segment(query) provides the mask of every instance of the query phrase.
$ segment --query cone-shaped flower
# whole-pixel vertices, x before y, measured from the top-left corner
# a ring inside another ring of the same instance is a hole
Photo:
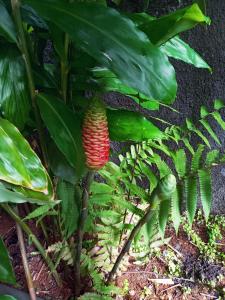
[[[101,100],[97,98],[94,98],[91,103],[85,114],[82,131],[82,137],[83,145],[86,157],[86,164],[88,168],[94,170],[98,170],[102,168],[108,161],[109,157],[109,152],[110,146],[109,141],[108,126],[105,106]]]

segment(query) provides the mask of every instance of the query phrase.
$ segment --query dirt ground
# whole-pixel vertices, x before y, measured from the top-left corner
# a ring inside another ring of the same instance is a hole
[[[131,262],[127,270],[120,274],[116,279],[116,283],[122,290],[123,296],[117,296],[116,299],[133,300],[152,300],[156,299],[167,300],[173,299],[174,300],[193,299],[197,300],[220,299],[225,299],[222,295],[225,284],[225,279],[218,280],[213,288],[208,282],[215,280],[220,275],[225,275],[225,270],[222,265],[208,262],[206,257],[202,258],[199,253],[197,248],[189,241],[185,232],[181,229],[177,237],[172,229],[166,232],[167,237],[171,237],[170,244],[170,248],[175,255],[172,262],[174,267],[180,260],[182,267],[182,275],[177,278],[170,274],[166,257],[168,250],[168,246],[162,246],[160,251],[161,255],[153,255],[146,265],[138,266],[133,263],[132,256],[130,259]],[[41,257],[35,253],[35,249],[27,243],[27,247],[28,259],[32,275],[38,296],[44,299],[57,300],[69,300],[73,295],[73,287],[72,270],[67,267],[62,265],[57,269],[63,279],[63,287],[58,287],[48,270]],[[26,283],[20,255],[15,226],[14,222],[5,214],[1,211],[0,218],[0,234],[8,248],[15,272],[19,289],[26,291]],[[207,240],[206,232],[204,227],[199,227],[198,232],[203,240]],[[37,236],[43,241],[43,237],[36,231]],[[35,223],[30,223],[34,231],[35,229]],[[225,241],[224,237],[224,241],[220,241],[223,245]],[[225,249],[221,248],[223,252]]]

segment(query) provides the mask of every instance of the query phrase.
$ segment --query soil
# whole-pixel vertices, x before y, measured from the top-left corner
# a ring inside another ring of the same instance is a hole
[[[182,227],[177,236],[172,229],[167,230],[166,236],[171,238],[169,243],[172,250],[180,261],[182,261],[182,276],[176,277],[170,273],[165,259],[168,251],[168,246],[161,246],[161,256],[152,255],[147,264],[140,266],[134,265],[134,259],[130,259],[131,262],[126,271],[121,273],[116,279],[116,283],[123,291],[124,295],[115,297],[118,300],[146,300],[163,299],[167,300],[174,299],[180,300],[187,299],[203,300],[214,299],[225,299],[222,289],[225,288],[225,279],[217,280],[218,275],[225,275],[225,269],[221,264],[209,262],[206,257],[202,257],[195,245],[190,242]],[[67,267],[62,265],[57,269],[63,279],[63,285],[60,289],[50,274],[48,269],[40,256],[36,253],[34,248],[26,240],[27,244],[26,248],[28,255],[28,260],[38,297],[48,300],[72,299],[73,293],[73,286],[72,271]],[[15,224],[7,215],[1,212],[0,223],[0,234],[8,248],[15,272],[19,289],[26,291],[26,283],[17,238]],[[207,241],[206,228],[202,225],[195,228],[199,233],[202,239]],[[34,223],[29,223],[36,235],[43,241],[43,238],[38,231]],[[210,286],[209,281],[217,282],[214,287]],[[224,245],[225,238],[225,234],[221,242]],[[175,266],[177,261],[174,261]],[[223,252],[225,249],[221,248]]]

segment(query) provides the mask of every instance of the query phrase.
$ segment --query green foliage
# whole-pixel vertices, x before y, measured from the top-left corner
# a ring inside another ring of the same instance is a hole
[[[62,223],[63,231],[63,235],[66,239],[70,237],[75,231],[77,228],[79,218],[80,206],[80,200],[81,196],[77,187],[68,182],[62,180],[58,182],[57,187],[57,194],[59,198],[60,200],[61,198],[61,216],[63,224]]]
[[[18,50],[12,45],[8,44],[1,44],[0,60],[0,84],[1,88],[0,97],[0,102],[1,106],[0,110],[3,116],[15,125],[21,129],[23,128],[28,119],[28,115],[30,110],[30,99],[24,63],[22,56]]]
[[[12,19],[2,1],[0,1],[0,17],[1,21],[0,28],[0,35],[6,38],[7,41],[16,43],[16,39],[17,40],[15,27]]]
[[[15,297],[8,295],[0,295],[0,300],[17,300]]]
[[[150,39],[154,44],[161,45],[173,37],[180,33],[184,31],[192,28],[199,23],[205,23],[210,24],[210,19],[204,16],[198,5],[196,3],[192,5],[176,11],[166,16],[160,17],[162,18],[152,20],[151,16],[148,20],[145,16],[142,24],[139,24],[139,28],[147,34]]]
[[[140,114],[136,112],[127,111],[123,110],[108,110],[107,113],[109,128],[110,139],[116,141],[126,141],[130,140],[138,142],[148,139],[160,138],[164,134],[157,127],[144,117]],[[134,129],[135,127],[135,133]]]
[[[12,268],[8,253],[6,248],[1,238],[0,239],[0,281],[10,284],[15,284],[16,282],[15,276]]]
[[[167,58],[158,48],[154,47],[146,37],[135,27],[133,23],[113,9],[94,3],[76,3],[66,4],[56,0],[54,2],[50,1],[41,2],[36,0],[27,0],[26,3],[31,5],[42,17],[51,21],[65,32],[69,34],[76,43],[80,47],[91,56],[95,58],[100,64],[115,72],[125,84],[134,88],[145,94],[153,99],[160,99],[166,103],[170,103],[174,100],[176,92],[176,83],[174,75],[174,70]],[[62,19],[62,11],[65,17]],[[80,33],[85,31],[85,35]]]
[[[74,114],[69,109],[66,105],[59,100],[49,95],[39,94],[38,97],[38,104],[40,108],[42,117],[54,141],[58,147],[65,156],[68,161],[76,170],[77,175],[81,176],[84,171],[84,155],[82,146],[81,133],[81,127],[80,118]]]
[[[196,246],[203,257],[207,257],[207,259],[211,260],[211,261],[224,264],[225,254],[221,251],[220,250],[220,245],[219,240],[223,239],[222,238],[222,231],[225,227],[225,219],[223,215],[219,216],[215,215],[217,216],[210,216],[208,220],[205,225],[206,225],[208,237],[208,241],[206,242],[201,238],[196,230],[192,228],[190,224],[187,222],[185,216],[182,221],[183,228],[184,230],[187,234],[192,243]],[[199,212],[198,210],[197,219],[197,223],[201,225],[202,224],[204,224],[204,220],[200,210]]]
[[[0,136],[1,140],[0,147],[0,176],[1,180],[5,181],[12,184],[21,186],[28,189],[46,194],[48,194],[50,189],[49,182],[47,173],[38,157],[16,127],[13,126],[10,122],[6,120],[1,118],[0,121]]]

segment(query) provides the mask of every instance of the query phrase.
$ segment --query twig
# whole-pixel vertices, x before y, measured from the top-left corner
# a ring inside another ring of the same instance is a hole
[[[34,286],[29,266],[27,259],[26,251],[24,241],[22,229],[18,223],[16,223],[16,227],[18,239],[20,249],[22,260],[23,265],[28,288],[31,300],[36,300],[36,295]]]
[[[80,264],[82,247],[84,232],[84,228],[85,224],[88,214],[88,204],[90,188],[92,182],[95,174],[93,171],[89,171],[87,175],[85,185],[83,190],[82,199],[82,205],[79,222],[79,226],[77,236],[77,243],[75,257],[74,269],[75,287],[75,291],[76,297],[80,295],[81,284],[80,271]]]
[[[213,299],[218,299],[216,298],[218,297],[214,296],[208,294],[200,293],[200,295]]]
[[[8,204],[0,204],[0,205],[12,218],[15,222],[19,224],[22,229],[28,236],[30,238],[37,249],[42,256],[49,268],[58,285],[61,286],[61,280],[59,275],[54,269],[54,265],[52,261],[41,244],[37,238],[33,233],[29,227],[15,212]]]
[[[171,286],[161,291],[159,294],[161,294],[171,289],[173,289],[177,287],[181,286],[181,284],[178,284]]]
[[[159,278],[153,278],[149,279],[148,277],[148,280],[154,283],[168,285],[174,285],[175,282],[171,279]]]

